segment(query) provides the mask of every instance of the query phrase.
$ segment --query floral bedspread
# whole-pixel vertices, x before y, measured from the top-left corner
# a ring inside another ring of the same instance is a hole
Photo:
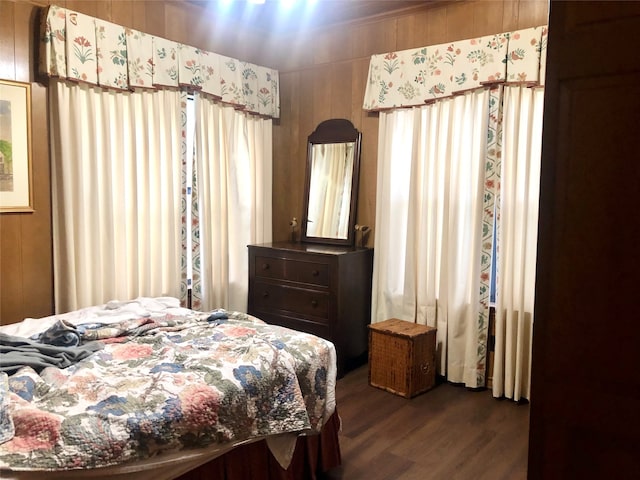
[[[147,335],[117,337],[105,340],[104,348],[75,364],[63,369],[48,367],[38,373],[30,367],[23,367],[8,378],[9,412],[15,428],[14,437],[0,445],[0,467],[15,470],[60,470],[102,467],[155,456],[165,452],[241,441],[257,437],[288,432],[318,432],[332,411],[331,378],[335,353],[332,343],[314,336],[267,324],[251,316],[234,312],[229,318],[209,322],[186,317],[180,329],[159,330]]]

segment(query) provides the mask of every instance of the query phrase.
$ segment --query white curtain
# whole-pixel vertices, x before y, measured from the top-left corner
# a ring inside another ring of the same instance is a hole
[[[498,255],[495,332],[496,336],[495,358],[493,376],[493,395],[497,397],[504,396],[514,399],[529,398],[534,307],[539,187],[544,90],[513,86],[504,88],[503,139],[501,181],[498,203]]]
[[[55,306],[58,313],[118,299],[127,299],[143,296],[179,295],[180,264],[181,140],[179,92],[168,90],[127,92],[106,91],[92,86],[51,80],[50,93]]]
[[[203,311],[218,308],[246,311],[248,290],[248,258],[247,245],[272,241],[271,223],[272,213],[272,120],[249,115],[230,107],[221,105],[207,98],[196,96],[196,169],[198,198],[197,219],[193,221],[199,225],[201,251],[193,256],[199,260],[194,265],[201,283],[195,292],[195,302]]]
[[[452,381],[476,387],[484,377],[478,374],[478,327],[481,232],[489,92],[483,89],[447,99],[419,108],[381,112],[380,117],[376,226],[372,310],[372,323],[394,317],[437,327],[438,371]]]
[[[493,376],[493,394],[514,399],[529,398],[537,233],[540,159],[541,154],[543,89],[507,86],[491,90],[479,90],[419,108],[381,112],[380,119],[376,227],[372,311],[372,323],[394,317],[438,327],[437,350],[438,372],[452,381],[475,387],[485,386],[488,304],[491,264],[496,262],[496,343]],[[497,246],[497,256],[492,253],[494,241]]]

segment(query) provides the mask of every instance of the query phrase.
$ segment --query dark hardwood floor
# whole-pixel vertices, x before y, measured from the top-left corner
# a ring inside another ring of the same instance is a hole
[[[457,385],[441,383],[429,391],[409,400],[368,385],[368,368],[366,364],[337,381],[337,406],[342,422],[341,440],[342,466],[328,473],[325,479],[370,480],[507,479],[526,480],[529,419],[529,405],[494,399],[489,390],[473,391]]]

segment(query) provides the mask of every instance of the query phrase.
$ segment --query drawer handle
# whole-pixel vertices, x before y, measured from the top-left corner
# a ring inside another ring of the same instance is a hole
[[[318,303],[317,300],[312,300],[311,303],[312,307],[315,307],[313,308],[317,307]]]
[[[262,296],[264,297],[262,298],[268,298],[269,296],[269,292],[264,292]]]
[[[312,276],[318,277],[317,276],[319,275],[319,271],[317,270],[313,270],[312,272]]]
[[[262,269],[264,270],[268,270],[270,267],[271,266],[267,263],[263,263],[262,265]]]

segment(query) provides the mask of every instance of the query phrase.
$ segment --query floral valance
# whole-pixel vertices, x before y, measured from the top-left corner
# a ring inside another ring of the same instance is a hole
[[[40,74],[95,84],[105,88],[120,89],[181,87],[201,91],[216,97],[224,102],[257,114],[278,118],[280,109],[279,98],[279,78],[278,71],[175,42],[121,26],[57,6],[49,6],[43,18],[41,28],[40,59]]]
[[[504,82],[526,83],[533,85],[543,84],[545,73],[547,34],[547,26],[541,26],[523,30],[498,34],[484,37],[372,56],[364,102],[364,110],[377,110],[420,105],[432,100],[453,95],[459,92],[481,87],[487,83]]]

